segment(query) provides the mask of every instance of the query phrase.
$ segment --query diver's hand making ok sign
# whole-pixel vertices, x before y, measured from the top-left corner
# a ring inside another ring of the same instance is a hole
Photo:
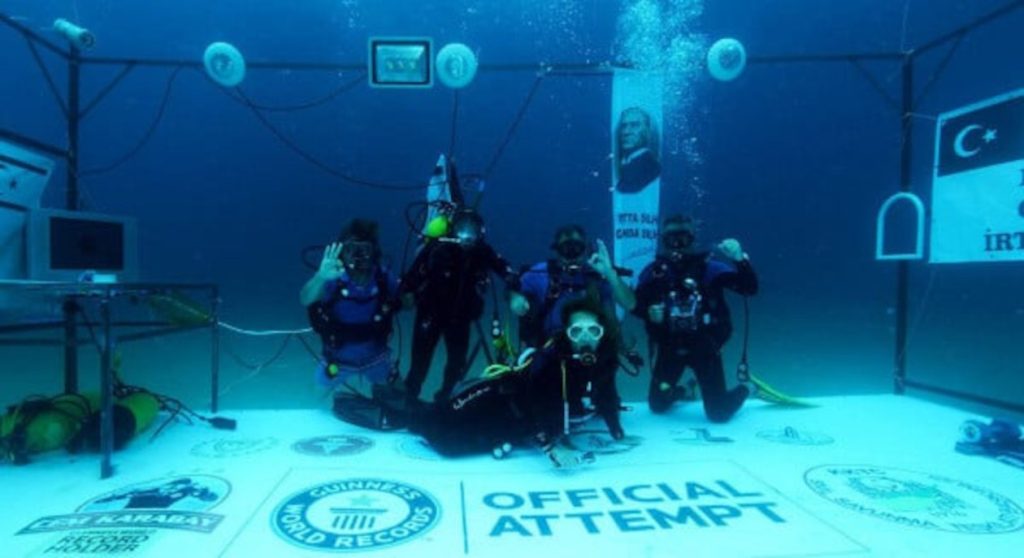
[[[588,263],[593,269],[603,277],[609,279],[616,276],[616,272],[610,259],[609,253],[605,243],[599,239],[596,242],[596,250],[591,256]]]
[[[323,257],[318,272],[319,277],[326,281],[334,280],[340,278],[344,273],[344,268],[339,258],[343,248],[343,243],[337,242],[328,245],[325,249]]]

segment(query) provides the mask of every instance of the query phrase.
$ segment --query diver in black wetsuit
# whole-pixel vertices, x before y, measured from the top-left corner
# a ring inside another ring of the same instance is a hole
[[[637,288],[635,314],[644,321],[650,338],[657,348],[657,356],[652,373],[648,399],[650,408],[655,413],[665,412],[680,396],[680,389],[675,386],[688,366],[694,370],[703,398],[705,414],[713,422],[725,422],[731,418],[751,393],[749,378],[738,378],[742,384],[728,391],[720,349],[731,335],[732,325],[724,294],[726,288],[745,296],[752,296],[758,291],[758,281],[748,257],[742,250],[738,241],[729,238],[718,245],[722,257],[714,257],[708,252],[694,251],[695,227],[692,219],[674,215],[665,221],[661,235],[661,254],[642,271]]]
[[[589,459],[586,455],[566,448],[559,442],[569,431],[566,386],[570,377],[610,369],[600,363],[617,358],[615,347],[601,303],[589,299],[579,299],[566,304],[563,310],[565,328],[543,348],[531,353],[524,353],[517,367],[491,366],[482,378],[463,383],[445,404],[430,408],[420,408],[410,420],[410,430],[424,436],[434,449],[443,455],[452,456],[492,452],[499,458],[515,444],[533,444],[543,450],[557,467],[569,467],[581,464]],[[615,439],[623,436],[619,417],[620,402],[612,374],[593,375],[593,401]]]
[[[463,208],[453,215],[446,235],[427,241],[400,282],[401,294],[412,294],[416,305],[410,368],[405,381],[406,396],[412,404],[417,401],[439,340],[443,337],[447,355],[442,386],[434,395],[434,401],[446,401],[455,385],[465,376],[471,324],[481,316],[484,304],[483,294],[490,285],[490,273],[495,273],[508,283],[517,281],[514,269],[484,240],[484,222],[477,212]]]

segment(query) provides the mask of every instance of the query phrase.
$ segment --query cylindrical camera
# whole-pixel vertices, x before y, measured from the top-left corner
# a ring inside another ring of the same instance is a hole
[[[62,35],[75,47],[82,50],[91,49],[95,44],[95,36],[90,31],[62,18],[54,20],[53,29]]]

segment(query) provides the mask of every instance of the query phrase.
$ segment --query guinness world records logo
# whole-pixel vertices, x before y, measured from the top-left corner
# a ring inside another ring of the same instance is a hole
[[[271,517],[272,526],[277,535],[291,544],[311,550],[338,552],[361,552],[399,545],[422,535],[438,524],[440,517],[440,505],[432,495],[418,487],[400,482],[380,479],[358,478],[317,484],[292,494],[275,508]]]

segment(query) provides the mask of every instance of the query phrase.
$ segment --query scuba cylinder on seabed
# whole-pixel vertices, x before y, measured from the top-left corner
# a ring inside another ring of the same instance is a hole
[[[141,390],[117,399],[113,407],[114,449],[119,451],[133,438],[151,425],[160,411],[161,405],[156,395],[147,391]],[[100,449],[101,412],[96,411],[87,418],[78,434],[70,442],[68,446],[69,451],[76,452],[83,449],[95,451]]]
[[[86,421],[97,411],[99,398],[97,394],[67,394],[49,398],[39,398],[29,399],[9,407],[7,412],[0,418],[0,459],[7,459],[16,464],[27,464],[29,455],[50,451],[63,447],[79,434]]]

